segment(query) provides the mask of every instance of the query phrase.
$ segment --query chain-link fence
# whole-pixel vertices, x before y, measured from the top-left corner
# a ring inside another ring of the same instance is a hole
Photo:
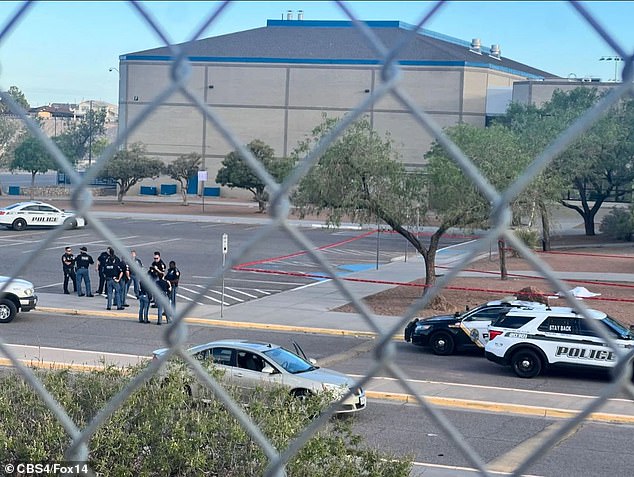
[[[588,23],[624,62],[623,82],[577,120],[531,162],[529,166],[510,187],[503,191],[496,190],[460,149],[453,144],[428,114],[417,105],[399,85],[400,69],[396,58],[408,42],[404,41],[391,50],[386,48],[367,25],[359,21],[344,2],[334,2],[350,19],[367,42],[383,60],[380,85],[341,120],[335,128],[314,147],[283,184],[277,184],[245,146],[244,138],[237,137],[217,113],[186,86],[190,70],[187,58],[187,45],[182,48],[170,45],[163,27],[155,22],[143,4],[131,3],[132,7],[149,28],[162,38],[174,58],[169,87],[155,98],[118,136],[86,173],[81,177],[56,146],[13,100],[8,94],[2,92],[2,98],[26,125],[30,133],[44,144],[73,185],[72,202],[78,213],[86,216],[98,234],[123,256],[127,256],[127,246],[91,211],[92,197],[88,188],[110,157],[126,143],[126,138],[144,122],[159,105],[175,92],[183,94],[245,159],[250,168],[265,182],[271,197],[270,222],[261,228],[225,265],[225,270],[231,269],[275,230],[282,229],[302,248],[310,251],[311,256],[335,282],[340,292],[355,305],[363,319],[380,335],[374,346],[374,365],[357,384],[363,387],[380,372],[386,372],[396,378],[405,392],[415,396],[418,404],[447,435],[470,463],[484,475],[489,475],[484,461],[443,414],[410,386],[407,375],[393,360],[394,347],[392,338],[479,254],[488,250],[490,242],[502,237],[516,250],[557,290],[566,290],[565,286],[548,267],[510,231],[511,213],[508,205],[561,152],[595,123],[611,106],[632,92],[632,55],[586,9],[582,3],[570,3],[580,16],[580,20]],[[375,102],[390,94],[409,111],[412,120],[439,142],[492,205],[491,227],[459,262],[419,299],[393,328],[382,333],[365,305],[350,290],[345,281],[339,279],[332,266],[304,234],[287,221],[290,209],[289,192],[316,163],[323,152],[348,126],[363,115]],[[72,461],[87,461],[92,436],[135,390],[156,373],[171,357],[178,355],[204,384],[221,400],[268,457],[267,476],[285,475],[285,465],[310,438],[323,426],[336,410],[337,403],[313,422],[285,449],[276,449],[241,408],[186,350],[184,345],[188,330],[184,318],[196,304],[195,298],[181,309],[163,336],[169,351],[153,362],[107,403],[85,428],[80,429],[61,405],[47,391],[31,370],[20,362],[4,341],[0,341],[0,348],[55,415],[72,440],[65,456]],[[521,474],[554,444],[620,391],[634,400],[634,391],[625,365],[634,353],[614,347],[618,362],[614,379],[588,407],[543,440],[514,470],[514,475]],[[28,254],[17,267],[14,276],[18,276],[38,259],[38,255],[63,233],[63,227],[52,230],[38,245],[35,253]],[[0,42],[29,14],[32,4],[27,1],[8,19],[0,33]],[[443,2],[426,5],[419,22],[408,37],[411,42],[417,33],[441,8]],[[211,11],[206,21],[192,37],[193,42],[210,26],[219,21],[220,13],[232,2],[224,2]],[[578,313],[587,314],[585,305],[567,293],[566,299]],[[216,281],[211,278],[199,294],[203,296]],[[159,294],[154,284],[151,291],[168,306],[167,299]],[[140,276],[142,271],[135,262],[130,262],[135,273]],[[607,341],[612,340],[603,329],[596,331]],[[210,275],[221,277],[222,269]]]

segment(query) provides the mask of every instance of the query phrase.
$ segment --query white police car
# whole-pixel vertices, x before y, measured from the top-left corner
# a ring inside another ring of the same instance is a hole
[[[581,368],[608,369],[616,365],[619,352],[629,352],[634,346],[634,334],[625,325],[597,310],[589,310],[589,317],[579,315],[574,309],[567,307],[550,307],[542,310],[533,310],[513,309],[493,322],[489,327],[489,341],[485,348],[485,355],[487,359],[502,365],[510,365],[517,376],[524,378],[531,378],[539,375],[544,368],[557,366]],[[612,338],[607,344],[590,324],[590,320],[603,329]]]
[[[70,228],[84,227],[88,224],[85,218],[78,216],[73,212],[69,211],[65,211],[47,203],[36,201],[22,202],[16,203],[0,209],[0,224],[8,228],[19,231],[23,230],[29,227],[37,226],[42,227],[58,226],[64,224]]]

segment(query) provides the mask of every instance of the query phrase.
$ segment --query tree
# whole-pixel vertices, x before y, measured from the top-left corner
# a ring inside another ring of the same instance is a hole
[[[440,144],[435,143],[425,157],[429,161],[428,168],[430,206],[440,221],[440,225],[435,234],[441,234],[451,227],[466,227],[470,226],[487,227],[491,211],[491,204],[475,183],[468,179]],[[500,192],[506,189],[522,172],[530,161],[530,157],[522,151],[521,145],[516,135],[507,128],[499,125],[483,128],[465,124],[461,124],[447,129],[446,134],[470,159],[487,181]],[[520,223],[532,201],[533,190],[529,187],[510,204],[516,226]],[[503,279],[506,275],[504,249],[505,245],[503,240],[499,245],[500,255],[500,270]]]
[[[561,204],[579,213],[583,219],[586,235],[595,235],[595,216],[605,201],[609,198],[617,199],[628,193],[634,178],[634,99],[622,100],[613,107],[588,130],[555,159],[549,168],[550,176],[558,179],[559,184],[576,190],[580,206],[567,197],[559,198]],[[540,151],[586,111],[597,103],[603,96],[594,88],[580,87],[567,92],[556,90],[551,99],[540,107],[521,108],[516,106],[507,113],[509,125],[515,130],[534,130],[532,137],[523,141],[526,147],[535,149],[537,143]]]
[[[32,136],[28,136],[15,150],[14,157],[10,165],[10,170],[23,170],[31,173],[31,192],[30,196],[32,200],[34,196],[35,177],[37,173],[44,173],[56,167],[56,162],[42,143]]]
[[[71,123],[68,129],[58,136],[57,142],[60,149],[69,160],[70,162],[74,164],[83,159],[93,151],[92,146],[98,143],[100,137],[105,134],[105,126],[106,112],[104,109],[94,110],[90,109],[80,121]]]
[[[189,182],[192,177],[197,174],[202,160],[201,155],[197,153],[191,153],[186,155],[181,156],[167,166],[166,173],[173,179],[178,181],[180,185],[183,202],[183,205],[188,205],[187,200],[187,191],[189,187]]]
[[[123,203],[123,198],[130,188],[145,178],[158,178],[164,169],[163,163],[159,159],[147,157],[145,147],[140,143],[134,143],[127,149],[119,151],[111,158],[100,172],[98,177],[107,178],[111,178],[115,180],[118,186],[117,197],[119,203]]]
[[[418,172],[406,172],[388,134],[384,139],[372,127],[365,117],[352,124],[321,156],[318,162],[301,181],[292,199],[302,217],[307,213],[326,213],[328,224],[338,225],[344,217],[363,223],[373,223],[380,219],[410,243],[424,259],[426,274],[426,286],[432,285],[435,281],[435,259],[439,241],[447,228],[443,224],[432,236],[428,245],[424,244],[411,225],[417,216],[424,220],[428,217],[428,186],[424,175]],[[336,119],[325,117],[321,124],[314,128],[310,137],[300,143],[292,154],[299,160],[323,137],[328,134],[337,123]]]
[[[265,188],[265,183],[251,170],[238,151],[229,152],[222,162],[222,166],[218,172],[216,178],[216,183],[233,188],[240,188],[245,189],[251,192],[258,203],[260,214],[266,210],[268,199],[268,194]],[[268,145],[261,140],[255,139],[246,146],[256,158],[272,176],[275,179],[280,183],[287,176],[292,169],[295,160],[288,158],[278,158],[274,156],[274,150]]]
[[[16,86],[11,86],[7,92],[18,105],[19,105],[26,111],[30,110],[30,106],[23,92]],[[0,114],[13,114],[13,113],[7,104],[0,98]]]

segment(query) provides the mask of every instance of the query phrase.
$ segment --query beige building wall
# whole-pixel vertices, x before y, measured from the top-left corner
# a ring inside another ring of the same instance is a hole
[[[224,63],[211,64],[197,63],[192,66],[191,76],[186,83],[193,93],[212,108],[213,113],[218,116],[243,145],[257,138],[273,147],[277,155],[287,155],[322,121],[324,113],[331,117],[340,117],[360,104],[380,83],[380,67],[282,64],[277,65]],[[423,109],[442,128],[462,122],[485,126],[487,88],[512,86],[516,76],[483,68],[431,67],[402,67],[399,86],[415,106]],[[202,154],[209,173],[208,185],[212,185],[223,157],[235,148],[205,116],[180,92],[171,95],[163,105],[157,107],[128,139],[128,143],[140,141],[146,144],[149,153],[168,162],[183,154],[198,152]],[[424,162],[424,156],[434,139],[396,98],[389,94],[376,102],[367,113],[375,128],[381,133],[390,132],[403,162],[409,166],[421,166]],[[120,118],[120,126],[126,128],[148,104],[170,85],[171,64],[167,63],[136,61],[122,62],[121,95],[125,112]]]

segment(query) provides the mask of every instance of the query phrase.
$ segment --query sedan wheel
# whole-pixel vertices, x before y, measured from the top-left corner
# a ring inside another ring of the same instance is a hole
[[[26,229],[27,225],[26,221],[22,218],[18,218],[13,222],[12,227],[14,230],[19,231]]]

